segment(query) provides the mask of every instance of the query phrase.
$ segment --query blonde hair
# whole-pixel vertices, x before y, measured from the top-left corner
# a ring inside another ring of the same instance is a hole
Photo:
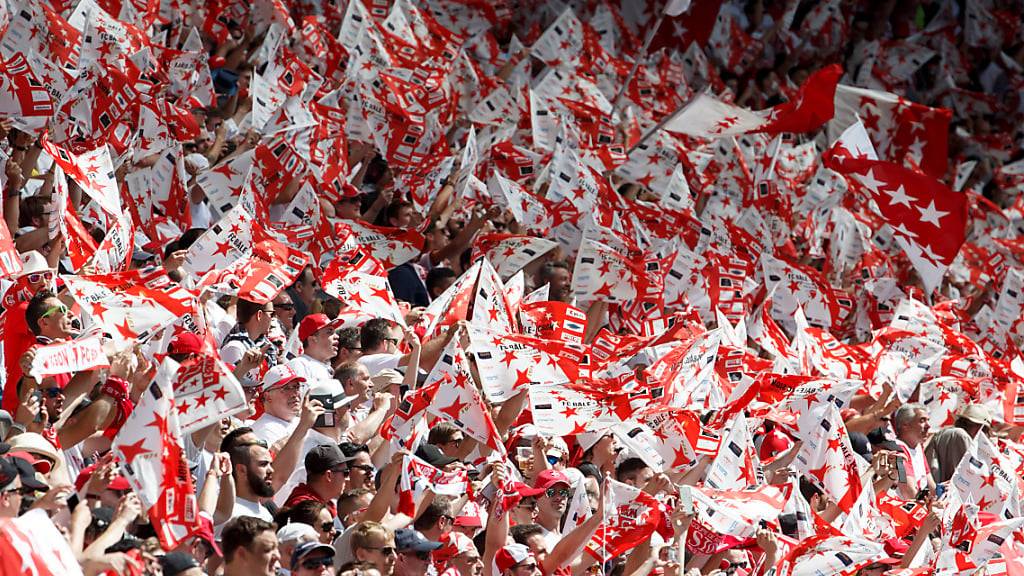
[[[378,522],[372,521],[364,521],[356,525],[351,536],[351,548],[353,555],[358,548],[370,549],[375,548],[374,543],[381,539],[386,540],[389,536],[393,537],[391,530]]]

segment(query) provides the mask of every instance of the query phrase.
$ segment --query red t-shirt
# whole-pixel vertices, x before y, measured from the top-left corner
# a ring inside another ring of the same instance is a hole
[[[304,501],[316,501],[325,504],[333,517],[337,517],[337,512],[335,504],[331,500],[326,500],[321,497],[306,483],[301,483],[295,487],[285,502],[285,507],[290,507]]]

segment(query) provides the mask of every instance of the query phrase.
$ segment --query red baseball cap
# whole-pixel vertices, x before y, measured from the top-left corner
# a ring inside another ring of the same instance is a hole
[[[93,464],[81,470],[74,483],[76,491],[80,491],[89,480],[97,468],[97,464]],[[129,490],[131,487],[127,479],[120,475],[118,475],[107,484],[106,489],[117,491]]]
[[[572,485],[569,479],[564,473],[557,470],[551,469],[547,469],[538,474],[533,488],[543,491],[557,484],[565,484],[567,487]]]
[[[168,348],[168,354],[203,354],[203,341],[198,335],[191,332],[183,332],[174,337]]]
[[[299,340],[304,342],[308,337],[321,330],[327,327],[338,326],[342,324],[342,320],[330,320],[326,315],[322,314],[312,314],[305,317],[300,323],[298,329],[298,334]]]
[[[14,457],[20,458],[28,462],[36,471],[45,475],[45,474],[49,473],[52,467],[50,463],[44,459],[38,458],[26,451],[13,451],[5,454],[4,456],[9,458]]]
[[[273,367],[268,370],[263,379],[262,388],[265,391],[277,387],[283,386],[294,381],[305,382],[305,378],[301,376],[290,367],[282,364]]]

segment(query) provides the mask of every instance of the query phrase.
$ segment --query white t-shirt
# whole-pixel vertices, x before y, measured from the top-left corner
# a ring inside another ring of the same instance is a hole
[[[357,360],[366,367],[371,377],[375,376],[385,369],[397,369],[402,356],[397,354],[379,353],[362,356]]]
[[[236,365],[242,358],[248,349],[247,345],[241,341],[235,340],[228,343],[221,348],[220,353],[222,361],[230,365]]]
[[[268,413],[265,413],[252,424],[252,428],[256,436],[272,445],[282,438],[289,436],[298,424],[297,416],[289,421],[281,419]]]
[[[267,508],[258,502],[250,501],[236,496],[235,503],[229,520],[241,516],[250,516],[260,518],[269,522],[273,522],[273,517],[267,509]],[[219,540],[224,527],[228,521],[223,522],[215,527],[215,538]]]
[[[330,367],[327,363],[317,360],[305,354],[303,354],[285,363],[287,366],[306,379],[307,387],[315,383],[333,379],[333,374]]]

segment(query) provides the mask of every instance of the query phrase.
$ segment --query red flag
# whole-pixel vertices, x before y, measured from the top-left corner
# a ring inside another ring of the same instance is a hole
[[[834,146],[824,157],[825,165],[845,175],[848,180],[857,183],[876,203],[884,220],[894,229],[895,237],[920,275],[927,290],[932,291],[940,284],[946,269],[952,264],[965,240],[967,232],[967,195],[955,192],[933,177],[913,171],[893,162],[849,157]]]

